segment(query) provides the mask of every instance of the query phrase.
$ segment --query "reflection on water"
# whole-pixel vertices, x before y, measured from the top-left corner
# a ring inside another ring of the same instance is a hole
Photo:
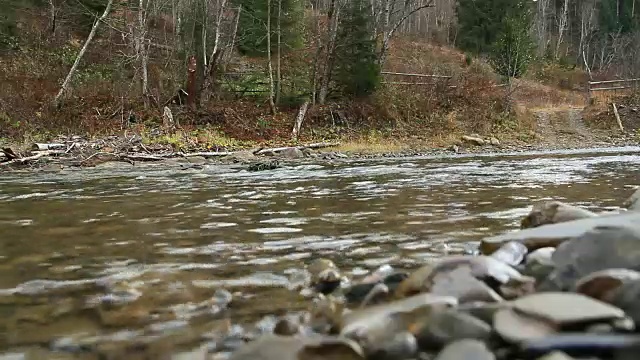
[[[265,172],[247,172],[242,167],[210,165],[201,170],[177,171],[146,167],[123,170],[66,170],[60,173],[0,174],[0,327],[2,348],[40,343],[79,332],[121,334],[115,330],[129,328],[129,336],[139,336],[142,330],[166,329],[159,324],[195,326],[176,315],[176,307],[204,302],[223,288],[235,293],[231,316],[240,319],[253,319],[264,314],[305,307],[301,297],[287,289],[293,269],[300,268],[313,257],[330,257],[341,269],[358,274],[386,263],[399,267],[414,267],[425,259],[447,253],[465,253],[483,236],[516,228],[532,201],[554,198],[577,204],[596,211],[615,210],[631,192],[624,186],[638,184],[638,148],[594,154],[527,154],[515,156],[455,157],[360,160],[343,160],[333,163],[303,164]],[[107,289],[130,302],[151,291],[144,308],[153,310],[138,323],[104,315],[103,310],[86,317],[88,302]],[[169,308],[172,315],[162,315]]]

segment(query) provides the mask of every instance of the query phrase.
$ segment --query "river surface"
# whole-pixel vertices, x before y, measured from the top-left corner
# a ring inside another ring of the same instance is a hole
[[[471,252],[480,238],[515,229],[534,201],[558,199],[596,211],[616,211],[640,181],[640,148],[622,148],[598,151],[358,160],[354,159],[317,163],[301,163],[270,171],[248,172],[245,166],[207,165],[202,169],[178,170],[151,166],[105,169],[72,169],[54,173],[0,173],[0,347],[4,350],[38,345],[51,348],[57,342],[91,336],[94,342],[110,334],[120,334],[128,339],[168,332],[212,331],[222,312],[210,311],[210,317],[193,316],[195,306],[221,294],[215,292],[224,288],[235,295],[230,309],[223,314],[238,323],[248,323],[268,314],[304,309],[308,301],[288,287],[293,273],[317,257],[331,258],[348,276],[361,275],[386,263],[398,268],[414,268],[430,257]],[[117,306],[104,308],[105,299],[134,293],[136,297],[120,313]]]

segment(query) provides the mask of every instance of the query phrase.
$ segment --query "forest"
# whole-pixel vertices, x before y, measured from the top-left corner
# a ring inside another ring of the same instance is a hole
[[[2,0],[0,25],[0,138],[45,137],[60,133],[103,135],[134,127],[138,132],[160,127],[161,140],[182,147],[186,135],[195,146],[225,148],[238,146],[244,141],[275,141],[282,139],[341,137],[345,136],[442,137],[463,132],[514,132],[522,136],[522,129],[527,126],[526,101],[546,98],[545,106],[558,106],[582,96],[589,80],[640,78],[640,2],[633,0],[146,0]]]

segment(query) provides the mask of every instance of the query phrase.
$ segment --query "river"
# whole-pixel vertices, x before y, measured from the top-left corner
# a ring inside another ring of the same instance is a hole
[[[116,333],[129,340],[166,332],[211,331],[220,317],[230,317],[234,323],[249,323],[267,314],[304,309],[308,300],[287,288],[294,273],[311,260],[320,257],[330,258],[348,275],[361,275],[386,263],[398,268],[414,268],[429,257],[472,252],[480,238],[517,228],[533,201],[555,198],[596,211],[617,210],[640,181],[640,148],[620,148],[599,150],[464,156],[460,155],[416,158],[342,159],[334,162],[304,163],[270,171],[248,172],[244,166],[208,165],[201,169],[177,170],[151,166],[105,169],[71,169],[58,172],[0,173],[0,347],[4,350],[59,346],[61,340],[88,338],[97,343]],[[179,306],[203,303],[221,289],[226,289],[235,296],[229,311],[210,311],[209,317],[175,315]],[[121,313],[96,310],[96,303],[109,292],[127,291],[136,288],[139,299]]]

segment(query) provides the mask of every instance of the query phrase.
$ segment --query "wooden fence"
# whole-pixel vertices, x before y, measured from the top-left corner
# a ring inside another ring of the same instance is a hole
[[[395,78],[395,80],[390,81],[386,80],[382,81],[383,84],[392,85],[416,85],[420,86],[429,85],[438,85],[443,83],[450,88],[454,88],[457,87],[448,83],[452,77],[447,75],[423,74],[406,73],[396,72],[392,72],[382,71],[381,74],[388,78]],[[432,81],[427,81],[430,79]]]
[[[601,81],[588,81],[588,95],[590,100],[595,100],[603,102],[611,102],[612,99],[618,96],[629,94],[640,89],[640,78],[633,79],[621,79]]]

